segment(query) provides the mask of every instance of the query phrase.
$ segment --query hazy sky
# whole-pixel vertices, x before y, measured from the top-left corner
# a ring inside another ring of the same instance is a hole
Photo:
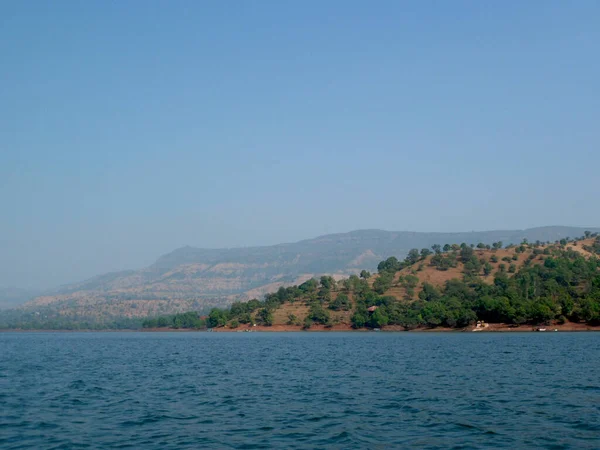
[[[12,1],[0,2],[0,285],[47,286],[74,281],[107,271],[146,266],[158,256],[184,244],[211,247],[270,244],[362,228],[427,231],[453,231],[519,228],[553,224],[600,226],[600,34],[598,1],[474,1],[214,1]]]

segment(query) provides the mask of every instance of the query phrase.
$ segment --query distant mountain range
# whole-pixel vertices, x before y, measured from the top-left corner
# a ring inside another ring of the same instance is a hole
[[[25,304],[24,308],[49,308],[61,310],[61,314],[82,317],[137,317],[206,308],[212,305],[224,305],[238,299],[258,298],[285,285],[299,283],[314,276],[329,274],[341,277],[365,270],[375,270],[380,261],[390,256],[403,258],[411,248],[430,248],[432,244],[459,243],[475,244],[481,242],[488,244],[499,241],[505,244],[519,243],[524,239],[531,241],[554,241],[568,237],[583,236],[585,229],[596,233],[600,228],[585,228],[550,226],[520,230],[451,233],[396,232],[377,230],[362,230],[339,234],[332,234],[293,243],[259,247],[223,249],[180,248],[160,257],[154,264],[144,269],[109,273],[49,291]]]

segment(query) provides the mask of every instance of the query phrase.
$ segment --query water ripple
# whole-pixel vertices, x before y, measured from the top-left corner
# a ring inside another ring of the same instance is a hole
[[[434,448],[600,448],[600,377],[597,364],[600,356],[599,334],[543,334],[339,333],[236,334],[186,333],[137,334],[133,333],[0,333],[0,448],[5,449],[68,449],[139,448],[152,449],[221,448],[244,449],[273,448],[307,449],[312,448]]]

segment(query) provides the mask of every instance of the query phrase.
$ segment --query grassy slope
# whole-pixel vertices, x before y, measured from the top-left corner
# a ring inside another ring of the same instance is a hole
[[[425,260],[419,262],[396,273],[392,287],[382,295],[395,297],[400,302],[409,302],[417,299],[423,283],[427,282],[439,288],[452,279],[462,279],[464,267],[460,261],[456,267],[442,272],[430,264],[432,256],[428,256]],[[478,259],[483,259],[493,266],[492,272],[486,277],[482,273],[478,276],[485,282],[491,284],[494,280],[494,275],[500,270],[499,266],[504,263],[507,271],[510,264],[515,264],[517,272],[533,252],[534,248],[529,246],[523,253],[517,253],[516,247],[506,249],[490,250],[474,249]],[[291,313],[298,318],[298,323],[302,323],[308,314],[309,308],[305,300],[297,300],[292,303],[287,302],[280,306],[274,313],[273,331],[288,325],[288,318]],[[329,311],[335,328],[350,328],[351,323],[350,319],[354,311],[354,307],[351,311]],[[413,275],[419,279],[418,287],[414,289],[414,295],[409,297],[405,288],[398,283],[400,276]],[[592,254],[583,249],[583,245],[590,245],[594,242],[592,238],[574,243],[570,243],[563,249],[571,249],[578,252],[587,258]],[[531,265],[542,264],[547,255],[538,255],[532,260]],[[332,302],[341,293],[340,289],[332,291]],[[378,275],[374,275],[368,280],[371,286],[378,276]],[[495,264],[489,260],[494,254],[499,261]],[[557,247],[553,245],[537,247],[542,250],[547,247],[551,249]],[[504,256],[511,258],[511,262],[503,261]],[[517,255],[518,260],[512,260],[513,255]],[[352,294],[348,294],[353,303]],[[328,303],[324,303],[324,307],[328,308]],[[507,272],[508,277],[514,275]],[[316,326],[317,330],[324,327]]]

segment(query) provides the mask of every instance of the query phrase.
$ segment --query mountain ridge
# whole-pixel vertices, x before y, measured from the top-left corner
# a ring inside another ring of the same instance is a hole
[[[328,234],[296,242],[264,246],[217,249],[207,249],[184,246],[158,257],[154,263],[142,269],[107,273],[48,291],[26,303],[23,308],[56,307],[64,314],[139,317],[156,314],[172,313],[227,304],[237,300],[246,300],[272,292],[283,286],[300,283],[312,277],[330,275],[341,278],[367,270],[374,270],[379,262],[391,256],[403,258],[411,248],[430,248],[432,244],[459,243],[475,244],[502,241],[506,244],[520,242],[524,239],[546,242],[582,235],[585,229],[596,233],[600,228],[548,226],[519,230],[500,230],[445,233],[439,232],[388,231],[375,229],[357,230],[344,233]]]

